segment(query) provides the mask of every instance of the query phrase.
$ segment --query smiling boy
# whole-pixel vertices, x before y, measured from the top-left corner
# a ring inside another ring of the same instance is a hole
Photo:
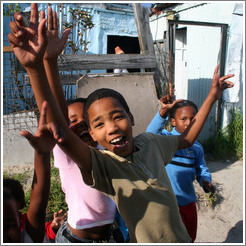
[[[76,162],[82,174],[85,183],[105,193],[114,200],[129,230],[130,236],[130,242],[147,243],[187,243],[192,242],[179,215],[177,202],[163,165],[168,163],[177,149],[185,148],[192,145],[200,131],[214,103],[221,95],[223,90],[233,86],[232,82],[224,81],[234,75],[228,75],[220,78],[218,74],[218,65],[215,70],[209,94],[201,108],[186,131],[179,136],[161,136],[145,133],[133,138],[132,133],[132,127],[134,120],[124,99],[118,92],[108,89],[98,90],[92,93],[87,99],[84,111],[88,113],[84,116],[89,124],[89,131],[94,141],[96,141],[107,150],[100,151],[88,146],[76,135],[70,129],[50,90],[43,63],[43,55],[46,43],[44,28],[45,23],[42,19],[37,33],[33,34],[20,27],[24,34],[23,42],[21,47],[14,34],[9,35],[9,40],[17,57],[28,73],[36,100],[42,101],[47,100],[50,106],[48,113],[50,122],[53,118],[59,126],[65,131],[65,137],[61,138],[58,134],[54,134],[62,150]],[[35,17],[34,22],[38,23]]]

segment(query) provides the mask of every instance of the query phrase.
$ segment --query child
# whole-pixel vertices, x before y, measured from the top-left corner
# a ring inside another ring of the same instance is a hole
[[[4,178],[3,181],[3,189],[7,191],[12,195],[15,200],[19,214],[20,219],[21,231],[25,230],[27,218],[27,213],[23,214],[23,213],[19,211],[25,207],[25,194],[22,186],[19,181],[11,178]],[[59,212],[55,212],[54,215],[53,220],[45,223],[45,231],[47,238],[50,242],[54,242],[56,235],[57,232],[60,227],[65,220],[66,218],[66,213],[64,213],[61,209]]]
[[[79,243],[108,241],[110,237],[112,224],[115,218],[116,208],[115,204],[111,199],[100,192],[88,186],[84,183],[78,166],[62,151],[59,146],[55,146],[53,151],[54,157],[54,164],[59,170],[63,190],[65,194],[65,198],[68,205],[68,219],[60,228],[55,239],[57,243]],[[56,12],[52,12],[52,8],[48,8],[48,28],[47,32],[48,38],[48,43],[45,50],[43,62],[48,79],[49,85],[55,98],[61,109],[72,131],[82,140],[87,144],[93,147],[97,147],[97,143],[93,141],[88,132],[88,128],[83,118],[83,110],[85,99],[81,98],[70,101],[66,104],[65,98],[63,92],[59,79],[59,75],[57,63],[57,58],[63,49],[70,31],[66,29],[61,40],[59,39]],[[37,16],[37,4],[32,4],[32,15],[31,19]],[[24,26],[21,22],[22,18],[17,20],[18,12],[14,16],[19,25]],[[41,20],[45,19],[44,12],[40,12]],[[42,101],[37,100],[39,109]],[[37,31],[34,27],[33,30]],[[14,27],[14,22],[12,28]]]
[[[93,139],[105,149],[100,151],[87,145],[75,134],[70,129],[50,90],[42,59],[46,44],[44,28],[45,21],[41,20],[38,29],[38,34],[27,36],[25,28],[21,29],[26,37],[20,47],[13,34],[9,34],[9,40],[17,57],[28,73],[37,102],[47,100],[50,106],[48,111],[49,121],[54,120],[64,130],[65,134],[63,138],[53,134],[60,147],[78,166],[82,174],[85,183],[105,193],[115,201],[119,211],[128,228],[130,235],[130,242],[149,243],[171,243],[192,242],[182,221],[179,213],[177,201],[163,167],[163,163],[167,164],[177,150],[189,147],[193,144],[203,125],[214,103],[221,95],[223,90],[233,86],[232,82],[224,81],[234,75],[229,75],[219,78],[217,65],[209,94],[193,121],[183,134],[179,136],[160,136],[148,133],[143,133],[133,139],[132,132],[132,125],[134,125],[134,119],[124,99],[118,92],[108,89],[101,89],[94,92],[87,98],[84,110],[85,118],[89,126],[89,132]],[[35,49],[35,54],[29,51]]]
[[[210,192],[213,194],[215,190],[211,182],[211,175],[205,163],[204,156],[204,152],[202,146],[196,140],[195,143],[189,148],[176,151],[170,163],[166,166],[166,170],[178,202],[180,214],[193,243],[195,241],[197,229],[196,195],[193,183],[195,178],[203,188],[205,192]],[[166,96],[161,99],[161,109],[152,120],[147,129],[147,132],[162,135],[178,135],[182,134],[192,121],[198,111],[197,107],[193,102],[186,100],[172,102],[172,97]],[[168,119],[168,114],[170,114],[171,122],[174,128],[171,132],[168,131],[163,128]]]
[[[34,136],[30,133],[26,131],[21,131],[20,134],[28,139],[30,143],[35,149],[34,175],[30,200],[25,227],[22,231],[18,209],[20,205],[16,201],[9,188],[4,188],[3,207],[3,243],[28,243],[49,242],[45,234],[45,224],[46,208],[47,206],[50,188],[50,151],[53,147],[55,143],[49,130],[55,132],[53,124],[47,125],[45,120],[46,118],[47,103],[44,103],[42,109],[38,129]],[[23,206],[23,198],[21,203]]]

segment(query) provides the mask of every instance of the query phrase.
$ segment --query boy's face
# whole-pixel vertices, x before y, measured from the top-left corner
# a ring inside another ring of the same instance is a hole
[[[9,199],[3,202],[3,242],[6,243],[20,243],[21,241],[21,230],[19,216],[16,203],[14,199]]]
[[[120,156],[125,157],[133,152],[133,147],[132,126],[134,123],[133,116],[128,114],[117,99],[111,97],[107,97],[96,101],[92,103],[88,110],[89,121],[90,127],[89,131],[93,139],[98,142],[101,146],[110,151]]]
[[[93,141],[88,131],[88,128],[83,116],[84,103],[80,102],[76,102],[71,104],[68,106],[68,116],[70,120],[71,124],[71,130],[78,136],[86,143],[91,146],[96,147],[97,143]]]
[[[175,113],[174,118],[171,118],[171,122],[174,127],[176,127],[176,129],[181,135],[189,125],[190,124],[192,120],[195,116],[197,112],[196,111],[192,106],[183,106],[185,107],[178,108]]]

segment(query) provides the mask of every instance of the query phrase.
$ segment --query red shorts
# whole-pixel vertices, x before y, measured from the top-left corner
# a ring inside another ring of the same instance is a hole
[[[182,220],[186,228],[188,233],[192,240],[192,242],[194,242],[196,238],[197,230],[197,216],[196,201],[185,206],[179,206],[179,209]]]

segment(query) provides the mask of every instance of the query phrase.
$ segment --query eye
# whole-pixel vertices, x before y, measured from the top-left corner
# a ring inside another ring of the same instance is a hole
[[[102,128],[103,124],[102,122],[95,124],[94,127],[95,128],[99,129]]]
[[[116,115],[114,117],[115,120],[119,119],[123,119],[124,117],[124,115],[120,114]]]

